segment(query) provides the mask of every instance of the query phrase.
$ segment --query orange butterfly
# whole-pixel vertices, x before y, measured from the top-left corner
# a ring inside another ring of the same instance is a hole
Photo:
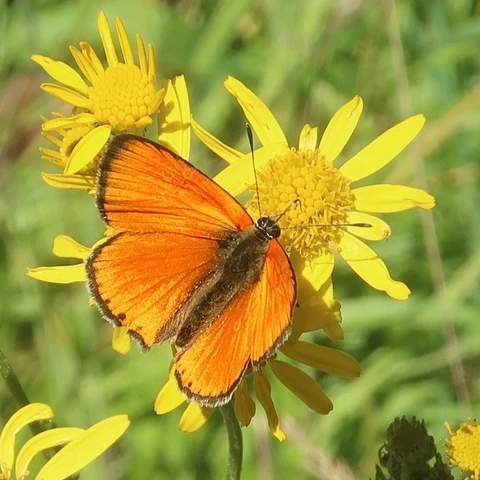
[[[114,235],[93,250],[87,260],[88,285],[91,295],[105,318],[116,326],[126,326],[130,335],[146,350],[157,343],[170,342],[176,346],[175,374],[180,390],[190,399],[201,405],[214,407],[228,402],[247,368],[260,366],[289,336],[296,297],[296,279],[290,262],[278,239],[281,230],[273,219],[265,216],[254,222],[242,205],[212,180],[187,162],[167,149],[144,138],[125,134],[114,137],[99,164],[96,192],[97,205],[104,222],[115,231]]]

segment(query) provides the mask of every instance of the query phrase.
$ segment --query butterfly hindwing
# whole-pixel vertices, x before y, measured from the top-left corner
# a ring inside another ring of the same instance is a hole
[[[207,406],[214,406],[227,403],[246,369],[250,366],[254,368],[270,357],[289,334],[296,295],[296,286],[294,274],[288,258],[278,241],[272,240],[270,244],[258,282],[238,296],[209,327],[186,349],[178,354],[175,363],[175,374],[181,390],[192,400]]]

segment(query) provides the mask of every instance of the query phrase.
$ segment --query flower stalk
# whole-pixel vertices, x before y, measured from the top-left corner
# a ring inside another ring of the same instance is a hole
[[[233,401],[231,401],[225,405],[220,407],[220,409],[227,431],[229,447],[228,468],[226,478],[228,480],[239,480],[241,475],[242,462],[243,458],[243,439],[240,424],[235,414]]]

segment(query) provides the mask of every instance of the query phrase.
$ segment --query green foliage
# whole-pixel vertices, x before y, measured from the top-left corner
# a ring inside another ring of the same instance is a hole
[[[344,160],[397,122],[414,113],[424,112],[429,122],[418,139],[387,168],[368,181],[423,186],[438,199],[433,215],[436,232],[432,230],[427,213],[412,211],[385,217],[394,229],[391,239],[373,247],[385,258],[393,277],[405,281],[414,292],[407,302],[396,301],[366,286],[350,269],[339,267],[335,274],[336,297],[343,305],[345,341],[337,346],[360,360],[364,374],[356,380],[317,375],[336,407],[326,418],[315,415],[276,382],[272,391],[288,440],[280,444],[270,436],[261,407],[250,428],[245,429],[244,478],[281,479],[302,478],[345,479],[349,468],[358,479],[372,478],[385,431],[393,418],[403,415],[422,417],[443,453],[444,421],[456,424],[479,411],[480,299],[477,293],[480,273],[480,164],[480,90],[478,86],[480,22],[478,2],[462,0],[375,2],[360,1],[203,0],[79,2],[51,0],[33,1],[27,10],[22,2],[1,0],[0,5],[0,83],[0,268],[2,279],[0,294],[0,346],[17,372],[31,399],[51,404],[58,425],[88,426],[111,414],[129,413],[133,424],[119,444],[81,474],[85,479],[193,479],[222,478],[227,464],[226,434],[217,411],[205,428],[189,436],[176,431],[181,409],[160,418],[153,413],[153,400],[168,376],[169,348],[159,347],[144,355],[135,348],[124,358],[110,349],[111,328],[87,302],[87,292],[82,284],[62,286],[42,284],[24,276],[27,267],[61,263],[50,251],[54,236],[65,233],[90,246],[103,232],[91,199],[84,193],[54,190],[43,182],[39,172],[52,170],[40,160],[39,115],[59,108],[59,103],[37,88],[47,78],[28,57],[35,52],[73,64],[67,46],[86,40],[101,52],[96,25],[97,10],[104,9],[109,17],[121,16],[132,39],[137,32],[157,50],[159,76],[186,75],[195,119],[224,141],[248,150],[242,113],[220,83],[230,74],[242,80],[269,105],[295,145],[303,123],[323,127],[339,106],[358,93],[365,99],[365,111],[355,134],[342,156]],[[219,171],[224,165],[194,139],[191,160],[209,174]],[[4,420],[16,409],[8,392],[0,383],[0,416]],[[324,335],[314,335],[317,342],[329,344]],[[457,362],[462,361],[464,378]]]

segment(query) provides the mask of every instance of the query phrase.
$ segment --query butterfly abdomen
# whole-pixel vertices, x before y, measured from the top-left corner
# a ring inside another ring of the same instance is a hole
[[[181,323],[182,327],[177,336],[175,343],[179,348],[185,348],[199,336],[235,299],[239,294],[259,281],[270,242],[256,227],[252,225],[219,241],[220,246],[218,254],[218,265],[214,274],[193,291],[190,297],[182,306],[175,316],[183,316]]]

